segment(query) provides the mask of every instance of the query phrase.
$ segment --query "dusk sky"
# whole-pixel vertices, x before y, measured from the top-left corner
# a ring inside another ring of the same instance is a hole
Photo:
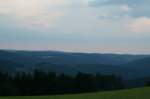
[[[110,53],[121,53],[144,54],[150,54],[150,0],[0,0],[0,49],[40,50],[55,50],[60,51],[83,52],[87,52]]]

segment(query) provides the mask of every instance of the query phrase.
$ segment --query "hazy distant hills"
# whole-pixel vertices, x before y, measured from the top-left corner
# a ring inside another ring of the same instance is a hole
[[[115,65],[127,63],[131,61],[145,57],[148,57],[145,55],[124,55],[110,54],[106,54],[88,53],[69,53],[65,52],[51,51],[24,51],[6,50],[0,50],[0,59],[9,60],[17,61],[18,62],[29,65],[42,62],[48,62],[57,63],[55,62],[62,64],[110,64]]]
[[[25,51],[7,50],[0,50],[0,69],[3,70],[8,71],[12,73],[13,72],[19,71],[32,72],[33,69],[38,68],[42,69],[45,71],[54,71],[58,73],[62,73],[62,72],[70,74],[74,74],[78,72],[93,73],[97,73],[99,72],[105,74],[116,74],[120,75],[126,79],[133,79],[145,77],[150,76],[150,71],[149,73],[150,67],[150,55],[130,55],[112,54],[108,54],[88,53],[72,53],[53,51]]]
[[[135,75],[139,76],[143,76],[141,77],[145,76],[148,76],[149,75],[150,77],[150,57],[145,57],[147,58],[138,59],[125,64],[121,65],[121,67],[124,67],[134,70],[133,73],[134,71],[139,72]]]

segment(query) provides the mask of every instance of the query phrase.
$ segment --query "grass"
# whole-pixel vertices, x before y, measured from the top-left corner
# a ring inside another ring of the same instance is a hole
[[[146,87],[144,88],[138,88],[126,90],[114,91],[107,92],[103,92],[91,93],[83,94],[67,95],[63,95],[47,96],[40,96],[24,97],[0,97],[0,99],[150,99],[150,87]]]

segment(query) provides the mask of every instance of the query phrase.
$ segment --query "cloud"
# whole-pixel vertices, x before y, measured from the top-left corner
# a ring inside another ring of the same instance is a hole
[[[123,4],[125,5],[111,6],[104,6],[99,8],[99,12],[98,13],[100,17],[100,18],[113,19],[117,19],[128,16],[128,12],[129,14],[132,10],[132,8],[131,8],[127,5]]]
[[[148,4],[150,3],[150,0],[135,0],[137,1],[133,0],[93,0],[89,2],[91,4],[89,5],[95,6],[99,6],[112,5],[119,5],[126,4],[130,6],[135,6],[140,5],[143,4],[141,5],[145,4],[143,5]]]
[[[16,24],[14,25],[18,24],[19,26],[22,25],[24,26],[34,28],[32,27],[39,28],[44,28],[48,29],[55,28],[55,26],[59,20],[60,19],[65,15],[70,8],[85,5],[87,6],[88,4],[87,0],[0,0],[0,16],[1,20],[6,19],[11,19],[16,21]]]
[[[149,12],[150,6],[146,4],[143,5],[135,6],[134,5],[133,10],[130,14],[131,16],[136,18],[141,17],[149,17],[150,19],[150,13]],[[150,3],[149,2],[149,4],[150,4]]]
[[[10,19],[18,21],[15,23],[17,23],[28,26],[29,25],[35,26],[39,26],[49,28],[47,27],[53,26],[54,23],[66,12],[62,10],[64,6],[68,4],[67,0],[0,0],[0,15],[1,19],[5,17]]]
[[[150,31],[150,18],[143,17],[135,19],[131,25],[130,26],[130,27],[133,32],[142,33],[149,33]]]
[[[126,12],[125,11],[127,12],[122,15],[123,16],[129,16],[137,18],[138,17],[150,17],[150,12],[149,14],[150,5],[149,7],[150,1],[150,0],[135,0],[137,1],[133,0],[94,0],[90,2],[89,1],[89,5],[93,7],[96,7],[100,9],[103,7],[104,7],[111,11],[111,9],[109,9],[109,6],[113,6],[114,7],[113,9],[118,6],[122,6],[121,10],[122,8],[122,11]],[[112,13],[115,14],[120,14],[120,12],[116,13]]]
[[[127,12],[128,12],[132,9],[127,5],[126,4],[121,6],[122,11]]]
[[[118,51],[122,52],[126,51],[127,52],[139,52],[137,51],[149,52],[149,44],[150,38],[149,40],[150,35],[148,34],[150,25],[149,8],[148,4],[144,3],[145,0],[136,1],[130,0],[106,0],[111,1],[108,5],[105,0],[97,0],[97,5],[93,5],[94,7],[87,5],[95,0],[0,0],[0,29],[1,31],[0,36],[1,44],[0,48],[7,48],[30,49],[42,49],[40,48],[47,49],[63,50],[68,50],[77,51],[75,50],[84,51],[105,51],[118,52]],[[25,43],[29,43],[29,46],[23,46],[27,44]],[[130,1],[127,4],[126,1]],[[139,33],[133,33],[137,31]],[[68,45],[71,46],[68,49]],[[125,48],[131,48],[129,50]],[[113,2],[116,1],[117,3]]]

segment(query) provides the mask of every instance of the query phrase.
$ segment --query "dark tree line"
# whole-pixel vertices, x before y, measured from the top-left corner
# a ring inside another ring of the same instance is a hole
[[[17,95],[42,95],[61,94],[78,93],[91,92],[107,90],[113,90],[122,89],[123,87],[123,85],[121,77],[113,75],[107,75],[95,74],[97,75],[91,74],[79,73],[74,76],[67,75],[63,74],[57,75],[53,72],[49,72],[47,73],[39,70],[35,70],[33,74],[25,73],[16,73],[16,74],[12,76],[8,75],[8,73],[4,73],[0,72],[0,96],[7,96],[12,95],[10,96]]]
[[[146,82],[145,86],[150,86],[150,80]]]

